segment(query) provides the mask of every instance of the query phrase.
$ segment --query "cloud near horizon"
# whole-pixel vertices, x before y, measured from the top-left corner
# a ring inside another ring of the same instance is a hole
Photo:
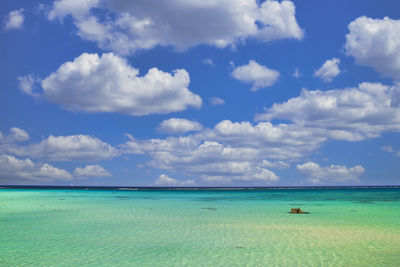
[[[183,186],[181,187],[190,186],[195,186],[196,184],[194,180],[188,180],[182,181],[172,178],[165,174],[161,174],[155,181],[153,184],[155,186]]]
[[[82,161],[84,162],[97,161],[105,159],[110,159],[118,155],[119,153],[117,149],[99,139],[88,135],[55,136],[51,135],[39,143],[26,145],[4,144],[0,146],[0,152],[7,153],[19,156],[27,156],[33,158],[43,159],[54,162],[69,161]]]
[[[293,125],[273,125],[267,122],[262,122],[253,126],[250,122],[233,122],[226,120],[220,122],[212,129],[204,129],[196,133],[184,136],[176,137],[169,136],[164,139],[152,139],[138,140],[131,136],[131,139],[121,146],[122,153],[130,153],[140,155],[150,155],[151,159],[146,165],[157,169],[182,172],[185,176],[199,178],[203,184],[226,185],[235,182],[243,182],[255,185],[266,185],[276,183],[280,177],[267,168],[280,169],[289,167],[288,163],[283,161],[296,160],[316,149],[327,138],[304,128]]]
[[[84,167],[79,167],[75,168],[74,173],[73,171],[74,176],[79,178],[96,177],[107,177],[112,176],[112,174],[101,166],[96,164],[97,165],[87,165]]]
[[[53,166],[47,163],[40,164],[32,162],[29,158],[23,160],[15,157],[11,155],[3,154],[0,157],[0,183],[5,184],[11,184],[32,183],[34,184],[44,182],[50,182],[58,180],[65,181],[69,181],[73,180],[73,176],[67,171]]]
[[[308,163],[300,164],[296,165],[297,170],[301,173],[305,175],[310,182],[315,184],[319,183],[324,182],[328,184],[333,184],[339,182],[356,182],[365,171],[363,167],[359,165],[349,168],[345,166],[341,165],[332,165],[324,167],[320,167],[317,163],[311,162],[306,162]]]

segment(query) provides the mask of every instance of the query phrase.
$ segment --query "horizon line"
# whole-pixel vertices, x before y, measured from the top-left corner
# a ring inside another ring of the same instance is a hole
[[[341,185],[332,185],[310,186],[193,186],[189,187],[175,186],[83,186],[85,185],[79,186],[53,185],[0,185],[0,189],[65,189],[98,190],[117,190],[121,191],[148,190],[223,190],[221,189],[230,190],[247,190],[252,189],[257,190],[292,189],[360,189],[387,188],[400,189],[400,185],[351,185],[347,186]]]

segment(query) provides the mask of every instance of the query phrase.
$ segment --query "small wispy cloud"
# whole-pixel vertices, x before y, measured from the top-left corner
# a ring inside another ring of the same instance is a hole
[[[400,150],[397,150],[395,149],[391,146],[383,146],[381,147],[382,151],[384,151],[390,153],[392,153],[396,154],[397,157],[400,157]]]
[[[6,18],[4,28],[5,31],[15,30],[20,29],[22,29],[24,21],[24,13],[23,15],[24,9],[21,8],[21,9],[14,10],[10,12]]]
[[[212,97],[210,100],[210,104],[213,106],[224,105],[225,103],[226,102],[222,99],[218,97]]]
[[[207,58],[205,59],[204,60],[203,58],[202,63],[208,65],[215,66],[215,64],[211,58]]]
[[[300,73],[299,68],[295,68],[294,73],[293,71],[292,77],[297,78],[301,77],[302,74]]]

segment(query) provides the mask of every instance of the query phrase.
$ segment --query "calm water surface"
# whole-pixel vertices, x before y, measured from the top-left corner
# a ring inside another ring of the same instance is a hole
[[[336,189],[197,191],[129,191],[107,190],[56,190],[0,189],[0,266],[7,266],[214,266],[400,266],[400,189]],[[291,207],[299,207],[311,214],[288,214]]]

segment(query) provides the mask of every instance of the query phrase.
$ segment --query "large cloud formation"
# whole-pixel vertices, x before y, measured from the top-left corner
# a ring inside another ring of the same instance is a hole
[[[23,159],[19,159],[11,155],[4,154],[0,156],[0,183],[7,184],[33,183],[48,182],[59,180],[68,181],[73,179],[72,175],[67,171],[53,166],[47,163],[41,164],[36,163],[32,162],[29,158]]]
[[[296,167],[299,172],[307,176],[308,180],[313,183],[320,183],[322,182],[330,184],[340,182],[354,182],[358,180],[358,178],[366,171],[363,167],[359,165],[349,168],[345,166],[341,165],[332,165],[325,167],[321,167],[316,163],[312,162],[308,162],[303,164],[298,164]]]
[[[77,161],[81,162],[98,161],[112,158],[121,154],[117,149],[97,138],[88,135],[50,136],[38,143],[24,144],[29,138],[29,134],[25,130],[14,127],[9,130],[7,136],[0,131],[0,183],[9,184],[20,184],[18,183],[32,184],[57,181],[70,181],[76,178],[99,177],[111,176],[112,174],[99,165],[88,165],[84,167],[75,168],[73,175],[66,170],[58,168],[42,161],[60,162],[63,161]],[[29,157],[22,160],[15,156]],[[40,162],[34,162],[29,158],[35,158]]]
[[[86,0],[82,1],[60,0],[54,2],[48,16],[49,20],[62,19],[70,14],[78,30],[78,35],[83,39],[96,42],[101,48],[125,55],[134,53],[137,49],[149,49],[159,45],[166,46],[172,46],[179,50],[183,50],[195,45],[206,44],[220,47],[233,46],[250,38],[256,39],[263,42],[287,38],[302,39],[303,31],[297,23],[295,16],[295,5],[290,1],[273,1],[269,0],[262,3],[254,0],[220,0],[200,1],[194,0],[182,1],[178,0],[164,1],[151,0],[147,1],[105,0]],[[101,18],[100,13],[106,14],[107,20]],[[102,12],[92,12],[95,8]]]
[[[289,99],[286,103],[275,104],[264,113],[256,115],[256,120],[263,120],[284,119],[289,120],[297,125],[321,129],[328,132],[326,136],[332,138],[353,141],[376,137],[380,136],[382,132],[393,131],[400,131],[400,89],[397,85],[393,86],[388,86],[377,83],[361,83],[358,87],[354,88],[340,89],[324,91],[316,90],[315,91],[303,90],[300,96]]]
[[[190,106],[198,108],[203,104],[201,98],[189,90],[188,86],[190,81],[189,74],[183,69],[177,70],[170,74],[154,68],[150,69],[146,75],[139,77],[139,70],[131,67],[125,60],[111,53],[100,55],[83,53],[73,61],[62,64],[57,71],[52,73],[41,82],[44,98],[51,102],[59,104],[68,110],[92,112],[113,112],[139,116],[151,114],[162,114],[184,110]],[[24,92],[31,92],[25,88]]]
[[[391,77],[396,81],[400,81],[400,20],[394,20],[387,17],[380,19],[374,19],[363,16],[353,21],[348,25],[349,31],[346,37],[345,51],[347,55],[354,57],[356,62],[360,65],[372,67],[384,76]]]
[[[118,155],[117,149],[97,138],[87,135],[55,136],[51,135],[39,143],[22,146],[17,146],[12,144],[8,144],[0,146],[0,151],[21,156],[27,156],[35,158],[45,159],[49,161],[96,161],[104,159],[110,159]]]
[[[260,185],[265,185],[273,183],[279,180],[278,176],[267,168],[274,168],[281,169],[290,166],[281,160],[288,161],[298,159],[317,148],[326,138],[319,133],[307,128],[284,124],[274,125],[268,122],[262,122],[254,125],[249,122],[233,122],[226,120],[220,122],[212,129],[206,129],[194,134],[178,137],[168,137],[164,139],[156,139],[140,140],[133,138],[121,146],[123,153],[146,154],[151,155],[151,161],[147,163],[154,168],[166,170],[173,172],[178,171],[190,177],[199,177],[203,184],[228,184],[233,182]]]
[[[213,183],[219,185],[244,182],[248,184],[261,185],[271,184],[280,178],[270,169],[282,169],[290,167],[290,163],[297,162],[317,149],[321,144],[330,139],[357,141],[378,137],[385,132],[400,131],[400,88],[396,86],[388,86],[377,83],[361,83],[357,87],[324,91],[317,90],[313,91],[303,90],[300,96],[292,98],[286,102],[274,105],[255,118],[261,122],[254,124],[245,121],[241,122],[234,122],[226,120],[220,122],[211,129],[204,129],[194,134],[177,137],[168,137],[164,139],[155,139],[140,140],[133,138],[121,146],[123,153],[146,154],[152,156],[148,166],[164,170],[181,172],[189,177],[199,177],[203,184]],[[324,182],[330,184],[345,182],[355,182],[365,171],[363,167],[358,165],[350,168],[342,165],[332,165],[328,167],[321,167],[316,163],[306,163],[297,165],[297,170],[307,176],[309,182],[314,183]],[[271,122],[278,119],[285,120],[287,123]]]

